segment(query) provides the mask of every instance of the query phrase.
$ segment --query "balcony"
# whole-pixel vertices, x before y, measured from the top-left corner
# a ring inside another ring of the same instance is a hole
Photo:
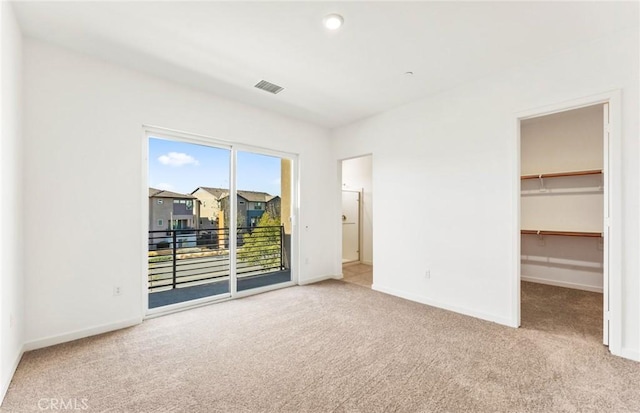
[[[154,231],[149,231],[148,275],[149,309],[211,296],[230,293],[230,277],[229,228],[221,229],[185,229]],[[284,228],[279,226],[268,227],[238,228],[236,269],[237,277],[237,292],[290,281],[291,277]]]

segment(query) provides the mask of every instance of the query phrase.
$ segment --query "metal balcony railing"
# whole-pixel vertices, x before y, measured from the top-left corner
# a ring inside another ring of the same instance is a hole
[[[148,278],[149,292],[154,292],[227,280],[230,275],[229,228],[221,229],[185,229],[149,231]],[[237,228],[237,252],[236,273],[238,278],[271,273],[283,270],[287,268],[284,244],[284,226],[268,226],[270,227]]]

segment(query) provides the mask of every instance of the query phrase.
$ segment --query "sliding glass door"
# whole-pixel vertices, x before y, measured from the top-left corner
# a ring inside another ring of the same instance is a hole
[[[236,222],[238,245],[236,257],[237,291],[243,291],[291,281],[290,258],[291,233],[290,224],[291,186],[291,161],[280,157],[242,151],[238,151],[236,164],[237,200],[237,218]]]
[[[229,193],[231,150],[179,141],[150,137],[149,142],[149,155],[148,159],[149,181],[148,281],[149,297],[149,309],[230,293],[230,264],[229,229],[220,213],[219,200],[223,195]]]
[[[195,142],[188,137],[158,133],[148,135],[148,263],[148,309],[154,309],[207,299],[227,298],[253,290],[276,287],[292,281],[291,265],[293,185],[293,159],[270,154],[265,154],[205,143]]]

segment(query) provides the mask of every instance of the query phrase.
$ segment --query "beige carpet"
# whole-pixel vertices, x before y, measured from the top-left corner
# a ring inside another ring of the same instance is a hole
[[[88,412],[557,412],[640,412],[640,364],[609,355],[600,342],[598,305],[602,295],[523,283],[523,328],[513,329],[392,297],[352,284],[330,281],[308,286],[294,287],[146,321],[140,326],[25,354],[1,410],[5,412],[39,411],[38,403],[42,398],[85,399]]]

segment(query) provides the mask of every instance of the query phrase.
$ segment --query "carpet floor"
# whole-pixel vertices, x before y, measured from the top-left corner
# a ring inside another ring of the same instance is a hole
[[[148,320],[139,326],[26,353],[15,375],[0,412],[33,412],[50,406],[51,400],[75,401],[77,410],[92,412],[640,412],[640,364],[611,355],[601,343],[601,294],[523,283],[523,328],[513,329],[386,295],[357,285],[336,281],[328,281],[306,286],[293,287]]]

